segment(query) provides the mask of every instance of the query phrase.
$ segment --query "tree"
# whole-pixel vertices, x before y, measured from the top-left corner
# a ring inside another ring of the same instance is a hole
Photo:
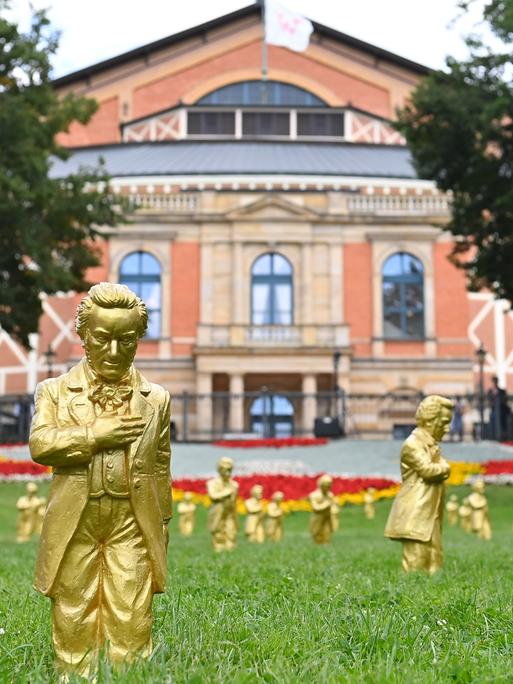
[[[415,166],[420,177],[434,180],[440,190],[451,193],[451,219],[447,227],[455,237],[455,244],[450,259],[467,272],[469,289],[475,290],[487,287],[498,297],[513,301],[513,58],[511,47],[513,32],[513,0],[489,0],[484,7],[484,17],[495,37],[503,41],[499,50],[491,50],[480,38],[467,37],[469,57],[463,61],[447,58],[445,71],[434,71],[424,79],[413,93],[410,103],[399,114],[397,126],[405,137],[412,153]],[[460,7],[466,11],[470,2],[461,2]]]
[[[87,123],[98,105],[92,100],[68,95],[60,100],[52,89],[50,60],[58,45],[58,35],[52,31],[44,11],[33,12],[30,30],[24,33],[6,18],[7,2],[0,0],[0,326],[23,345],[29,348],[29,333],[37,331],[42,308],[40,293],[53,294],[60,291],[84,291],[89,285],[85,279],[86,269],[99,264],[98,226],[114,226],[123,218],[108,190],[108,178],[103,168],[84,170],[65,179],[51,178],[52,158],[66,159],[69,153],[55,141],[58,134],[67,130],[72,122]]]

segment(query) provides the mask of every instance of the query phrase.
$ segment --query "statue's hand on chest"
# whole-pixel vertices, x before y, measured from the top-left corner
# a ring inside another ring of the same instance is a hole
[[[94,438],[97,452],[107,449],[113,449],[127,446],[139,438],[142,434],[145,427],[145,423],[141,416],[106,414],[105,413],[96,417],[90,428]]]

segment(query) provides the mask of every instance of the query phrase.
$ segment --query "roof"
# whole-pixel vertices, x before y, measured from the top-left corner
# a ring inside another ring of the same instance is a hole
[[[142,46],[55,79],[52,81],[55,87],[65,86],[90,77],[101,72],[139,58],[145,58],[152,53],[166,48],[185,40],[200,36],[204,37],[208,31],[224,26],[233,21],[237,21],[255,15],[261,15],[261,5],[259,0],[256,3],[191,28],[149,43]],[[431,71],[428,67],[358,39],[316,22],[312,21],[315,32],[322,36],[329,38],[353,48],[358,49],[373,55],[376,59],[386,61],[402,67],[421,75],[426,75]]]
[[[355,176],[412,179],[416,178],[409,150],[403,146],[339,143],[258,142],[238,141],[214,142],[206,141],[196,142],[175,142],[119,144],[75,149],[67,161],[55,160],[51,172],[52,177],[61,178],[78,171],[80,167],[97,167],[100,157],[104,160],[107,172],[113,177],[228,174],[309,175]]]

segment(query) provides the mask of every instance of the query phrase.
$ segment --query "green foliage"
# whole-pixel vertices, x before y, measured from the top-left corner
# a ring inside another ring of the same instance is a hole
[[[51,59],[57,48],[59,36],[51,31],[44,11],[34,12],[29,30],[25,34],[6,18],[7,3],[0,1],[0,326],[28,348],[30,333],[38,331],[38,321],[42,311],[40,293],[52,294],[61,291],[83,291],[89,285],[85,280],[86,269],[99,263],[99,249],[94,245],[98,234],[96,226],[114,226],[121,218],[108,191],[107,177],[103,169],[85,169],[63,181],[51,178],[51,158],[66,158],[68,152],[55,141],[58,134],[67,131],[72,122],[86,123],[98,107],[93,100],[68,95],[61,99],[57,97],[50,83]]]
[[[231,554],[215,555],[211,549],[204,510],[200,510],[197,530],[191,539],[177,537],[177,522],[172,520],[167,594],[155,597],[153,638],[155,651],[150,661],[136,664],[123,673],[115,673],[104,663],[97,683],[277,684],[458,684],[511,682],[511,663],[513,655],[512,490],[507,487],[488,487],[494,539],[486,543],[455,528],[444,529],[445,569],[433,578],[418,575],[404,576],[400,569],[401,545],[382,538],[390,501],[378,503],[376,520],[365,520],[361,505],[342,508],[340,529],[329,547],[314,547],[308,536],[308,514],[294,513],[285,519],[285,538],[281,545],[250,546],[239,533],[239,547]],[[30,588],[37,544],[15,544],[15,501],[25,487],[21,484],[0,484],[0,625],[6,632],[0,636],[0,681],[21,684],[40,684],[53,681],[50,627],[50,602]],[[450,489],[461,497],[468,494],[468,487]]]
[[[452,192],[452,216],[448,228],[457,238],[451,260],[467,271],[470,289],[487,287],[497,296],[513,300],[513,141],[513,100],[512,57],[510,46],[504,45],[504,50],[490,50],[477,38],[469,37],[467,41],[470,51],[469,59],[460,62],[448,57],[446,70],[432,72],[413,93],[410,104],[399,112],[398,128],[408,141],[419,177],[433,179],[441,190]],[[513,30],[513,0],[491,0],[485,5],[484,16],[497,38],[511,40]],[[471,3],[463,2],[459,4],[464,10]]]

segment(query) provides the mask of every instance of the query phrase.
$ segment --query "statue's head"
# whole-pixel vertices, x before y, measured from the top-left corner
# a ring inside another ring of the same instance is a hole
[[[233,470],[234,464],[232,459],[228,457],[222,457],[218,462],[217,470],[222,479],[228,481],[230,478]]]
[[[282,491],[276,491],[272,496],[272,501],[274,501],[276,503],[280,503],[283,501],[284,495]]]
[[[186,491],[188,492],[185,492],[183,497],[184,501],[188,503],[192,502],[193,496],[192,492]]]
[[[485,490],[485,484],[483,479],[479,478],[474,481],[474,482],[472,486],[473,491],[478,493],[483,494]]]
[[[148,314],[144,302],[125,285],[103,282],[93,286],[77,308],[76,329],[81,339],[89,364],[101,379],[108,383],[118,382],[125,375],[132,364],[137,348],[138,340],[147,332]]]
[[[457,495],[453,494],[450,497],[450,501],[455,502],[457,502]]]
[[[26,486],[26,491],[28,495],[32,495],[37,493],[38,492],[38,488],[37,484],[33,482],[29,482]]]
[[[431,434],[437,441],[441,440],[446,433],[449,432],[454,405],[452,401],[444,397],[437,395],[430,395],[421,401],[417,409],[415,416],[417,424]]]
[[[263,489],[262,485],[256,484],[251,488],[250,493],[252,497],[259,500],[262,498],[263,494]]]
[[[327,474],[323,474],[325,475],[320,476],[317,481],[317,486],[325,493],[329,492],[331,490],[332,484],[333,481],[331,476]]]

